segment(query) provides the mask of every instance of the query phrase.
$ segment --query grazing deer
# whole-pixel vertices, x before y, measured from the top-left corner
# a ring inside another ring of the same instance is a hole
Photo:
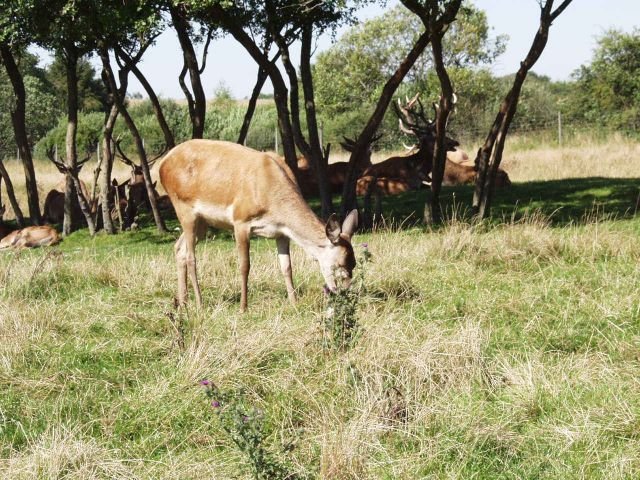
[[[61,237],[55,229],[49,226],[31,226],[10,233],[0,240],[0,249],[15,248],[29,248],[55,245],[61,241]]]
[[[355,266],[355,257],[350,240],[357,226],[357,211],[352,211],[341,226],[333,214],[325,226],[305,203],[292,172],[281,159],[231,142],[204,140],[190,140],[175,147],[166,155],[159,170],[161,182],[170,197],[183,231],[175,245],[175,252],[178,270],[178,285],[177,304],[184,305],[187,299],[187,273],[193,287],[198,305],[203,305],[197,278],[195,251],[196,242],[204,236],[208,226],[233,230],[239,257],[241,277],[241,294],[240,309],[243,313],[247,307],[247,285],[250,266],[249,239],[252,234],[276,239],[280,267],[285,280],[289,300],[293,303],[295,299],[289,250],[291,239],[319,262],[321,271],[328,287],[334,291],[339,285],[348,286]]]

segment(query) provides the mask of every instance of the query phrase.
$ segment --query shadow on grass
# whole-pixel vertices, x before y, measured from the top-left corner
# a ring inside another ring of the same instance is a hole
[[[596,219],[627,219],[635,216],[640,198],[640,178],[613,178],[591,177],[584,178],[516,183],[507,188],[497,190],[494,198],[492,216],[493,221],[517,220],[533,213],[540,214],[549,219],[553,226],[588,223]],[[106,235],[100,232],[92,239],[85,227],[65,239],[61,247],[65,250],[86,246],[89,241],[99,248],[148,246],[153,245],[159,246],[173,244],[180,234],[179,223],[175,216],[162,212],[170,234],[157,233],[152,216],[148,213],[142,213],[138,220],[140,229],[113,235]],[[383,198],[383,212],[387,226],[394,228],[410,228],[421,224],[427,191],[421,190]],[[445,219],[470,220],[473,185],[444,187],[441,196]],[[232,231],[209,228],[208,237],[228,241],[233,241]],[[309,204],[317,214],[320,210],[319,199],[310,199]],[[334,197],[334,204],[337,208],[340,204],[340,197]]]
[[[618,219],[631,218],[635,215],[640,194],[640,178],[613,178],[591,177],[585,178],[515,183],[510,187],[497,190],[494,197],[492,215],[494,222],[512,218],[516,220],[535,212],[547,217],[554,226],[585,223],[593,220],[613,217]],[[410,227],[421,223],[426,199],[426,191],[422,190],[384,198],[382,207],[387,223],[397,228]],[[443,187],[441,199],[446,218],[470,219],[473,193],[473,186],[465,185],[454,187]],[[318,202],[314,199],[310,204],[317,211]],[[334,204],[339,205],[340,198],[336,198]]]

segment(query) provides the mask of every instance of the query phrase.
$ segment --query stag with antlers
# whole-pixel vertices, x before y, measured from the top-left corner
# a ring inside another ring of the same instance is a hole
[[[391,157],[377,164],[372,165],[364,171],[357,184],[357,194],[365,194],[365,217],[364,222],[366,226],[371,226],[373,222],[371,211],[371,196],[375,195],[376,200],[375,217],[379,218],[381,213],[381,196],[395,194],[418,189],[431,181],[430,175],[433,165],[433,155],[436,138],[435,131],[435,123],[427,118],[424,112],[424,108],[417,93],[412,99],[407,98],[404,106],[399,99],[393,106],[399,119],[399,128],[403,133],[413,136],[417,141],[409,155]],[[458,145],[457,141],[447,137],[446,146],[447,150],[454,150]]]
[[[154,208],[158,208],[156,200],[158,196],[155,188],[156,182],[153,182],[149,187],[144,171],[143,164],[138,165],[126,155],[121,145],[121,138],[116,138],[114,142],[117,158],[131,169],[130,178],[121,184],[116,186],[117,203],[116,208],[120,208],[123,204],[126,205],[125,222],[125,226],[130,226],[137,214],[138,209],[143,205],[155,214]],[[167,151],[167,147],[165,144],[161,149],[146,160],[147,170],[150,170],[153,166]],[[128,192],[125,200],[125,187]],[[153,202],[151,199],[151,194],[153,197]]]
[[[93,142],[86,146],[84,155],[82,159],[78,160],[74,166],[67,165],[58,159],[53,146],[47,149],[46,154],[49,159],[66,179],[64,198],[64,218],[73,219],[73,192],[75,191],[79,207],[86,222],[91,236],[95,235],[96,229],[96,223],[94,218],[95,204],[95,185],[100,166],[94,172],[94,190],[93,198],[89,198],[86,188],[79,178],[80,171],[92,156],[98,143]],[[50,192],[45,203],[45,218],[47,215],[47,204],[52,201],[50,199],[52,191]]]

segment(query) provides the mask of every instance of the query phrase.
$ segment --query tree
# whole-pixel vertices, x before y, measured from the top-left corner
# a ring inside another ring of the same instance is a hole
[[[41,218],[36,177],[32,159],[28,132],[26,124],[26,94],[24,80],[16,59],[16,52],[23,52],[32,40],[32,34],[25,22],[33,7],[29,2],[8,1],[0,13],[0,61],[4,66],[11,83],[15,98],[10,108],[12,124],[16,142],[24,170],[30,216],[32,221],[37,225],[41,223]],[[17,218],[21,216],[16,202],[13,206]],[[5,178],[6,185],[10,185],[7,174]]]
[[[77,70],[78,108],[81,112],[101,111],[106,111],[108,103],[107,92],[104,85],[91,64],[88,58],[83,56],[77,60]],[[46,78],[54,88],[54,92],[61,107],[67,109],[67,85],[65,57],[61,54],[55,54],[52,62],[46,69]]]
[[[66,81],[66,100],[67,120],[66,155],[64,164],[66,178],[63,235],[68,235],[77,226],[72,224],[72,196],[76,195],[91,234],[95,234],[95,226],[87,200],[83,195],[78,176],[82,165],[78,163],[78,156],[76,139],[79,109],[78,66],[82,58],[95,48],[95,24],[96,12],[94,3],[87,0],[44,0],[35,3],[29,17],[30,29],[34,32],[36,41],[40,46],[53,50],[63,63]]]
[[[591,63],[580,67],[573,75],[576,87],[568,98],[568,114],[573,118],[590,122],[606,123],[622,127],[640,124],[640,29],[636,28],[630,34],[615,30],[609,30],[600,37]]]
[[[424,28],[420,18],[402,5],[398,5],[380,16],[353,27],[329,49],[319,54],[313,70],[316,77],[318,103],[324,114],[330,116],[353,111],[363,105],[370,105],[376,101],[384,84],[401,61],[404,54],[411,49]],[[492,38],[485,13],[466,1],[455,22],[451,25],[443,42],[443,63],[456,70],[473,70],[491,63],[505,50],[505,36]],[[407,82],[423,88],[433,81],[433,55],[425,52],[416,59],[415,64],[405,77]]]
[[[495,188],[495,179],[502,157],[506,140],[511,123],[516,113],[520,94],[528,73],[539,58],[547,43],[550,27],[553,21],[568,7],[572,0],[563,0],[555,10],[553,8],[554,0],[539,0],[540,10],[539,28],[535,35],[530,49],[514,78],[513,84],[500,106],[498,113],[483,145],[478,152],[475,162],[478,169],[473,200],[473,210],[479,220],[485,218],[489,215],[493,193]]]
[[[402,82],[431,40],[431,29],[424,28],[411,48],[405,55],[400,63],[384,85],[378,99],[374,110],[355,143],[349,160],[349,164],[343,192],[341,211],[343,215],[353,208],[357,207],[356,194],[356,187],[357,173],[362,167],[367,158],[367,152],[374,136],[383,119],[385,113],[396,91]],[[431,16],[433,23],[450,24],[455,18],[453,11],[457,12],[460,6],[460,0],[436,0],[423,2],[406,0],[401,0],[403,4],[414,13]],[[433,9],[432,13],[428,12]]]
[[[448,2],[443,11],[437,0],[428,1],[423,5],[415,0],[405,0],[405,6],[418,16],[430,34],[434,66],[440,83],[441,93],[439,102],[436,106],[436,113],[435,124],[436,138],[433,155],[433,164],[431,188],[431,195],[425,208],[425,220],[429,223],[440,223],[442,215],[439,198],[444,173],[447,151],[446,130],[450,113],[454,104],[454,95],[453,86],[444,63],[443,39],[451,24],[455,20],[461,5],[461,0]]]
[[[124,121],[133,139],[139,159],[147,196],[158,231],[165,234],[167,230],[160,214],[151,177],[148,155],[138,126],[129,112],[125,101],[129,74],[132,69],[137,69],[137,65],[144,53],[153,43],[161,31],[161,24],[157,6],[150,2],[132,2],[124,9],[120,6],[107,6],[103,14],[105,18],[115,23],[115,27],[102,29],[97,36],[97,49],[103,65],[103,77],[117,111]],[[163,151],[173,144],[174,139],[163,116],[161,106],[147,81],[144,88],[151,92],[153,108],[161,124],[166,141]],[[116,52],[116,58],[121,59],[117,80],[109,54],[112,49]]]
[[[25,95],[25,123],[28,143],[31,150],[40,138],[44,136],[57,121],[62,111],[44,75],[44,71],[37,67],[37,57],[27,52],[20,52],[20,55],[14,55],[23,80]],[[0,157],[10,155],[15,157],[16,151],[15,133],[10,115],[1,115],[0,120]],[[3,111],[10,112],[15,108],[16,99],[12,84],[3,68],[0,68],[0,105]]]
[[[179,82],[187,100],[192,126],[192,138],[203,138],[206,110],[206,98],[200,77],[206,67],[208,48],[216,30],[215,24],[210,24],[208,30],[202,29],[198,31],[192,24],[198,15],[198,9],[202,7],[203,2],[193,1],[168,0],[167,5],[173,27],[177,34],[183,54],[183,67],[179,76]],[[199,63],[194,44],[204,41],[202,61]],[[188,71],[191,85],[191,91],[187,86],[185,80]]]

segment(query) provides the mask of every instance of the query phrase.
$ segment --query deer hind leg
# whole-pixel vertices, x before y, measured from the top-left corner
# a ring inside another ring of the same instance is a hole
[[[249,240],[250,232],[249,228],[243,225],[236,225],[234,228],[234,232],[236,244],[238,251],[240,272],[241,274],[241,291],[240,312],[242,313],[246,311],[247,307],[248,285],[248,277],[250,268],[249,245]]]
[[[280,268],[285,280],[289,301],[294,305],[296,301],[296,297],[292,277],[292,272],[290,254],[290,242],[289,238],[282,236],[284,237],[277,237],[276,240]]]
[[[176,302],[177,306],[185,306],[187,299],[187,271],[185,239],[185,235],[183,232],[176,242],[174,249],[177,267],[178,287]]]

